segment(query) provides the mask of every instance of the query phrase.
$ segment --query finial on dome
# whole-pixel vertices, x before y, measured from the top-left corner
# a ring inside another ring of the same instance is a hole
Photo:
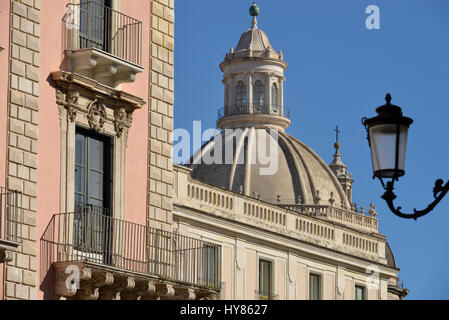
[[[390,105],[390,103],[392,99],[391,95],[389,94],[391,93],[387,93],[386,97],[385,98],[385,99],[388,105],[389,103]]]
[[[259,7],[256,4],[256,2],[253,2],[253,4],[250,8],[249,10],[250,14],[250,15],[254,17],[259,15],[260,11]]]
[[[257,21],[256,17],[259,15],[260,11],[259,7],[257,6],[255,2],[252,3],[254,4],[250,7],[249,12],[252,17],[253,17],[252,22],[252,28],[257,28]]]
[[[334,130],[336,133],[336,141],[334,145],[334,147],[336,150],[336,154],[337,154],[341,146],[339,142],[339,133],[341,133],[341,131],[339,129],[338,125],[337,125],[335,130]]]

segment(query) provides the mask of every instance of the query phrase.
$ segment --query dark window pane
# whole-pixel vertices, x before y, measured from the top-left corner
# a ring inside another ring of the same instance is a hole
[[[84,195],[77,193],[76,192],[75,197],[75,212],[79,211],[77,210],[77,206],[76,204],[79,203],[84,203],[85,201],[85,199]]]
[[[76,165],[75,174],[75,192],[80,193],[85,193],[85,171],[83,167],[77,166]]]
[[[253,90],[253,103],[254,107],[263,107],[264,105],[265,97],[264,99],[265,89],[264,85],[261,81],[257,80],[255,84]],[[258,111],[260,111],[259,108]]]
[[[365,292],[364,287],[358,286],[356,286],[355,289],[355,300],[364,300],[365,298]]]
[[[271,262],[263,260],[259,260],[259,299],[270,299],[271,297]]]
[[[76,164],[84,165],[85,163],[84,157],[85,159],[84,150],[85,150],[84,146],[85,141],[85,137],[79,134],[76,134],[75,145],[75,158]]]
[[[320,281],[321,283],[321,278],[319,275],[311,274],[310,275],[310,280],[309,278],[310,283],[309,288],[309,299],[312,300],[320,300],[321,298],[321,286]]]
[[[239,81],[236,87],[236,91],[235,102],[237,107],[242,107],[246,106],[247,100],[247,89],[245,84],[241,81]],[[239,110],[242,112],[243,112],[243,110]]]
[[[94,172],[96,171],[89,170],[88,179],[88,192],[89,198],[95,198],[101,200],[103,199],[103,180],[104,178],[102,173]]]
[[[104,154],[104,143],[101,141],[90,138],[88,140],[88,148],[89,160],[88,158],[89,164],[89,169],[97,170],[102,172],[104,168],[104,162],[103,158]]]

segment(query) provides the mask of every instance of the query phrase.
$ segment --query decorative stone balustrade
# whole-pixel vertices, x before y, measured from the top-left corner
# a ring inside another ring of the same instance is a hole
[[[309,205],[274,205],[254,198],[239,194],[194,180],[190,177],[190,169],[182,166],[174,166],[175,180],[174,190],[176,194],[174,206],[189,208],[217,216],[248,224],[274,232],[296,238],[300,240],[326,247],[338,251],[377,260],[384,260],[385,237],[378,232],[378,220],[374,217],[361,214],[356,212],[329,206]]]

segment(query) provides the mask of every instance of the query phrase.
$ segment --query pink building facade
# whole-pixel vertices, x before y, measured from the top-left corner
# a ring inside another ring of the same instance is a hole
[[[0,299],[151,299],[160,297],[199,298],[214,295],[217,291],[214,285],[198,283],[173,269],[174,251],[170,244],[174,236],[172,232],[172,146],[174,87],[174,0],[90,0],[9,0],[0,2],[0,185],[2,189],[0,249]]]

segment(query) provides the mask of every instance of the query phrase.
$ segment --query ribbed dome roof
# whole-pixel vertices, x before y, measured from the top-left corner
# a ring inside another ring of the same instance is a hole
[[[303,143],[284,132],[278,131],[270,135],[270,129],[249,127],[242,130],[240,135],[235,131],[233,135],[221,133],[219,138],[212,139],[203,146],[200,151],[196,153],[191,162],[193,178],[215,186],[246,194],[274,204],[313,204],[330,205],[329,199],[333,199],[337,205],[342,204],[349,208],[349,202],[339,182],[328,166],[316,153]],[[277,169],[270,173],[268,162],[257,156],[259,151],[262,155],[265,149],[257,150],[263,144],[267,145],[265,154],[269,156],[273,152],[277,152]],[[217,158],[221,160],[223,164],[217,163]],[[221,151],[221,155],[213,153]],[[211,163],[211,159],[215,159],[215,163]]]
[[[395,260],[394,255],[388,242],[387,241],[385,248],[385,254],[388,266],[396,268],[396,264]]]
[[[246,30],[242,35],[235,50],[236,52],[241,51],[249,50],[258,51],[265,51],[268,49],[274,51],[265,32],[260,29],[254,26],[253,28]]]

